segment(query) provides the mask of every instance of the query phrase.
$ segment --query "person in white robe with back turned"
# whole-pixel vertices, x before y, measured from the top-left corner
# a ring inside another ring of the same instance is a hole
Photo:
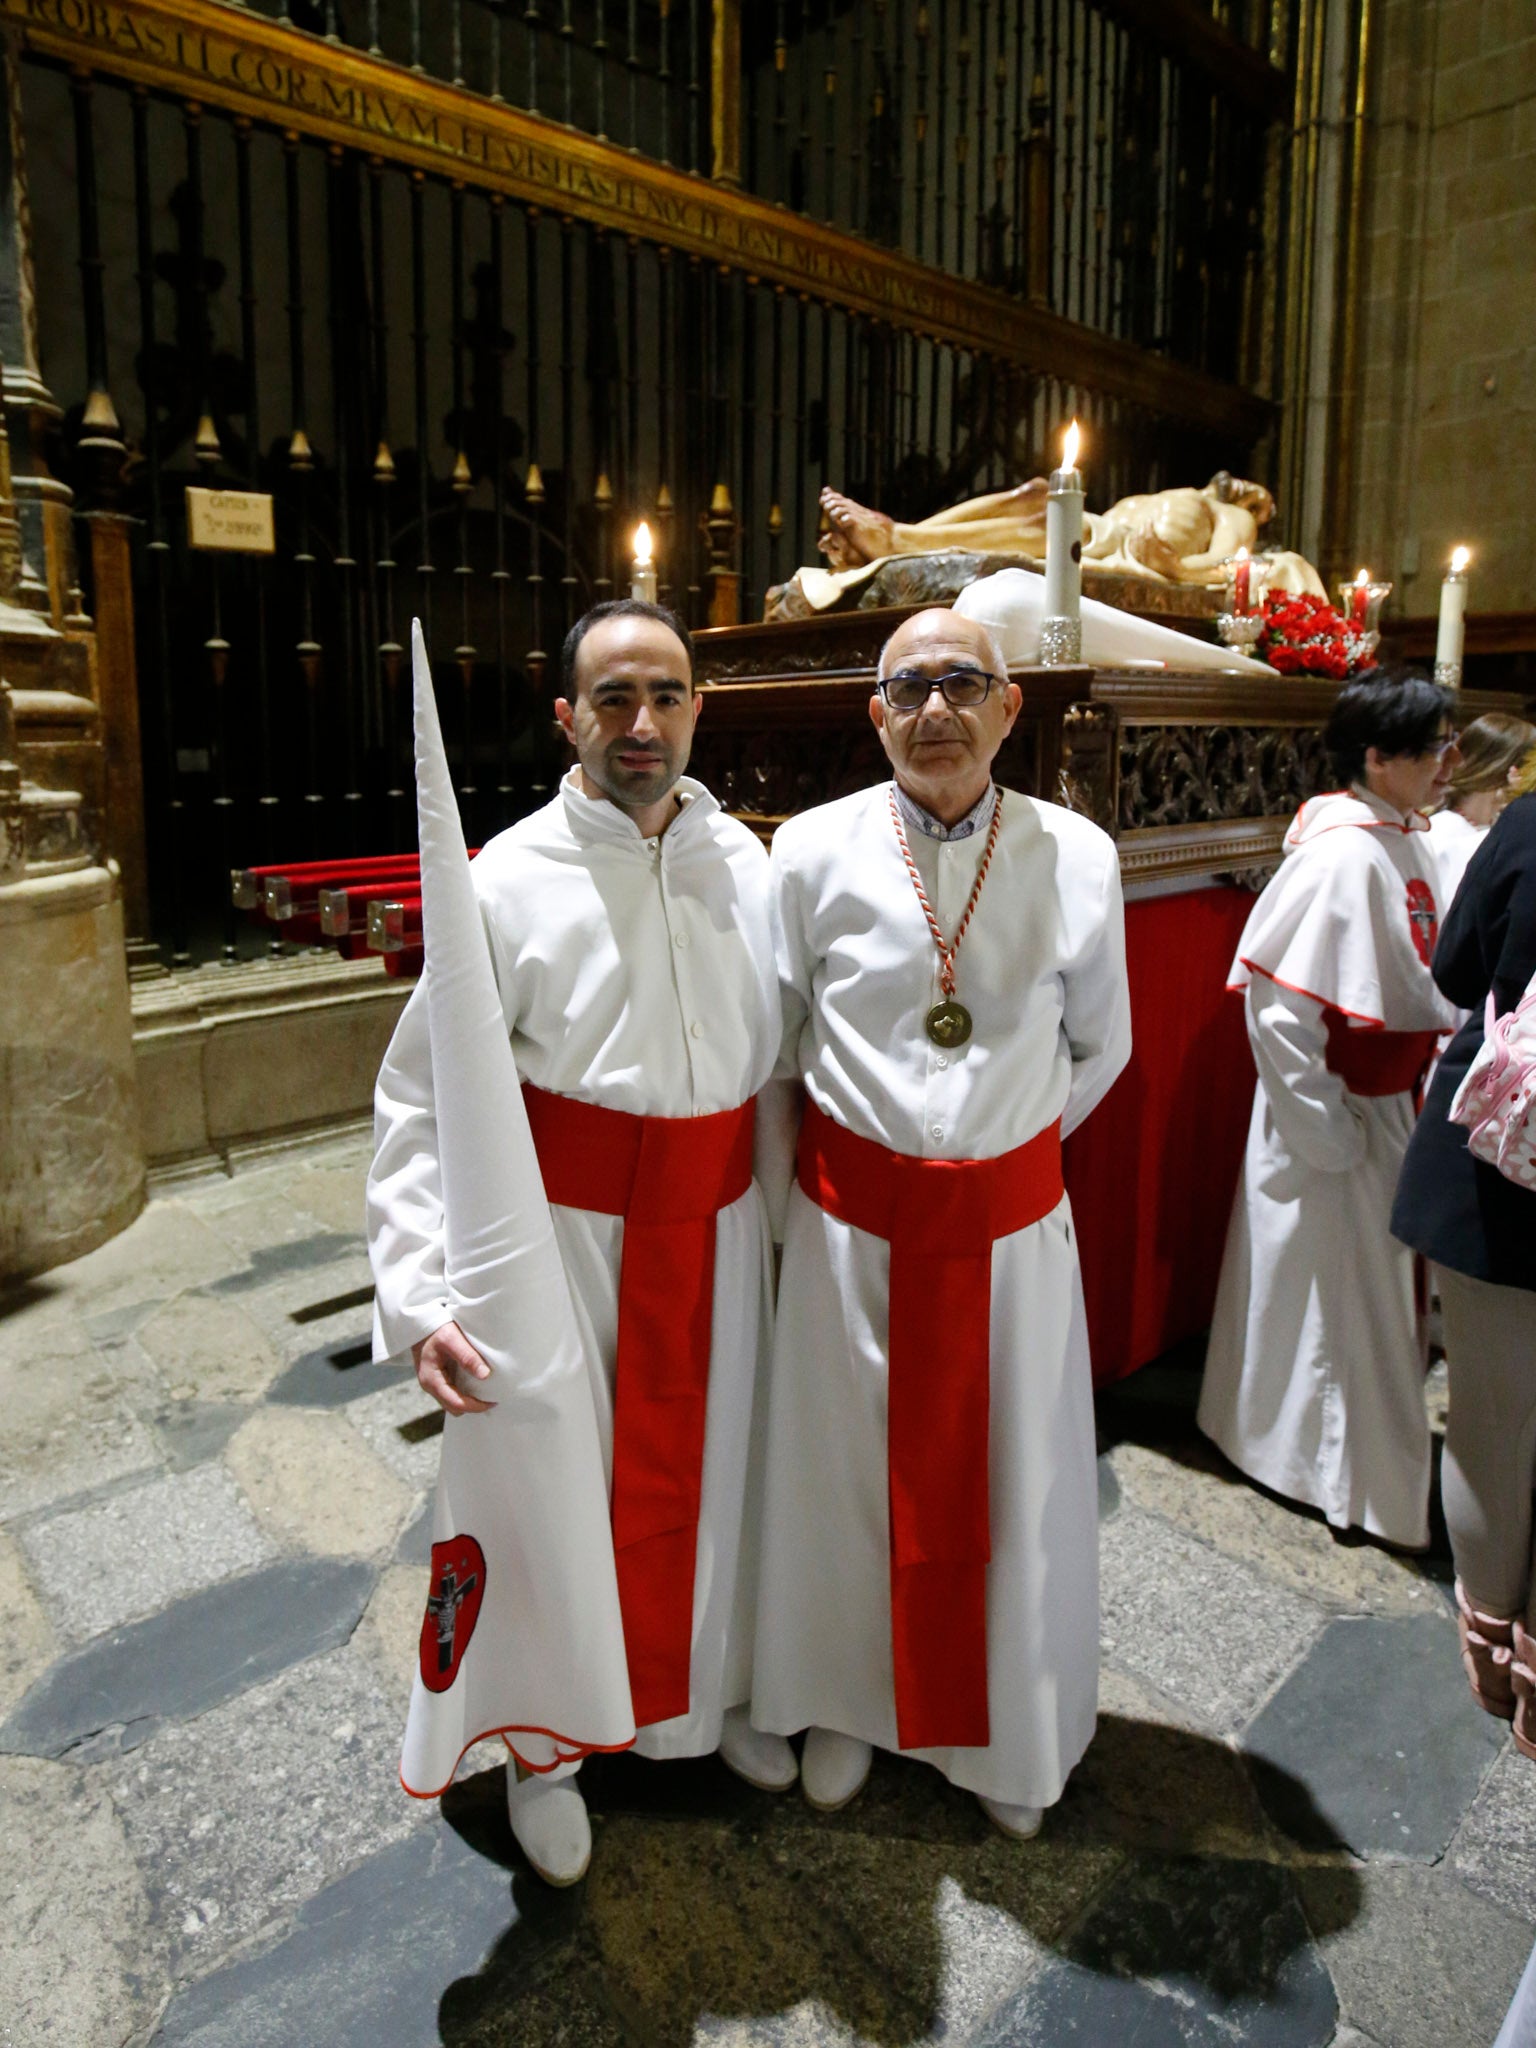
[[[685,769],[700,700],[692,681],[692,642],[670,612],[625,600],[590,611],[566,639],[559,715],[578,757],[552,802],[488,842],[470,868],[586,1360],[607,1479],[638,1753],[658,1759],[713,1752],[756,1785],[782,1790],[796,1778],[793,1752],[752,1730],[747,1718],[755,1556],[743,1537],[754,1392],[771,1327],[771,1250],[763,1201],[751,1174],[752,1102],[774,1066],[779,1031],[764,850]],[[482,1362],[455,1322],[444,1272],[443,1205],[426,982],[407,1004],[379,1074],[368,1208],[376,1293],[375,1356],[413,1355],[423,1388],[473,1429]],[[570,1775],[579,1759],[508,1782],[512,1829],[540,1876],[573,1883],[591,1851],[585,1808]],[[442,1783],[406,1784],[429,1797]]]
[[[1326,743],[1344,788],[1305,802],[1287,834],[1282,866],[1258,899],[1241,939],[1228,987],[1242,992],[1259,1083],[1218,1286],[1198,1418],[1201,1428],[1243,1473],[1289,1498],[1321,1509],[1329,1523],[1412,1549],[1426,1545],[1431,1443],[1423,1389],[1428,1354],[1422,1274],[1388,1230],[1392,1204],[1423,1078],[1451,1012],[1430,978],[1442,886],[1423,808],[1441,796],[1458,760],[1448,691],[1419,678],[1371,674],[1345,686],[1330,718]]]
[[[991,633],[977,622],[937,609],[905,621],[884,649],[872,711],[896,779],[785,821],[773,842],[774,905],[785,1032],[780,1074],[803,1109],[793,1187],[786,1153],[775,1187],[787,1211],[770,1395],[765,1517],[752,1709],[755,1726],[783,1734],[808,1728],[801,1783],[811,1804],[832,1811],[860,1791],[876,1744],[933,1764],[1013,1836],[1032,1835],[1094,1733],[1098,1666],[1097,1498],[1090,1365],[1072,1213],[1061,1184],[1060,1139],[1104,1097],[1130,1053],[1119,862],[1110,837],[1073,812],[994,785],[990,765],[1021,704]],[[954,968],[948,972],[915,883],[920,883]]]

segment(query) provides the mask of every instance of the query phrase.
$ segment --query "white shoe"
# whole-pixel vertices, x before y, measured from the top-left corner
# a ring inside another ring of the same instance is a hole
[[[793,1786],[799,1774],[798,1764],[790,1744],[784,1737],[759,1731],[751,1725],[747,1708],[738,1706],[725,1711],[718,1753],[721,1759],[734,1774],[757,1789],[773,1792],[785,1791]]]
[[[551,1887],[566,1887],[576,1883],[586,1874],[591,1854],[591,1832],[585,1804],[572,1776],[552,1783],[536,1775],[517,1781],[515,1764],[509,1761],[507,1768],[507,1805],[513,1835],[536,1874]]]
[[[1039,1834],[1043,1820],[1043,1810],[1035,1807],[1011,1804],[986,1798],[978,1794],[978,1802],[985,1815],[1002,1834],[1019,1841],[1028,1841]]]
[[[835,1812],[846,1806],[862,1791],[871,1769],[872,1749],[870,1743],[826,1729],[812,1727],[806,1736],[801,1763],[801,1787],[807,1803],[820,1812]]]

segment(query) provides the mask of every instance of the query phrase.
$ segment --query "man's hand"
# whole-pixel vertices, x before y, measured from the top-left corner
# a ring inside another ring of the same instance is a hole
[[[419,1384],[448,1414],[459,1415],[486,1412],[495,1405],[464,1390],[471,1382],[489,1377],[490,1368],[454,1321],[450,1321],[411,1348]]]

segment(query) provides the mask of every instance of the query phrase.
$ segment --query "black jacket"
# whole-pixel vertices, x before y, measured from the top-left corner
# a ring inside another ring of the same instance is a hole
[[[1477,1279],[1536,1292],[1536,1191],[1524,1190],[1466,1151],[1466,1129],[1447,1120],[1451,1102],[1484,1038],[1484,1006],[1491,985],[1499,1015],[1515,1007],[1536,970],[1536,796],[1519,797],[1508,806],[1473,857],[1441,931],[1433,962],[1435,982],[1452,1002],[1473,1012],[1440,1062],[1404,1162],[1391,1222],[1392,1234],[1442,1266]]]

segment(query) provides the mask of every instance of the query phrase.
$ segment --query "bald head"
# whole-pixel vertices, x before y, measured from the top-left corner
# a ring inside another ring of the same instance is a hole
[[[917,613],[898,627],[882,647],[876,674],[881,681],[906,664],[914,649],[926,650],[936,645],[952,650],[965,649],[969,660],[1001,679],[1007,676],[1007,665],[995,635],[988,626],[947,608],[935,607]]]
[[[883,647],[877,672],[880,688],[870,701],[870,711],[898,783],[932,816],[947,824],[955,823],[985,794],[990,782],[992,761],[1018,714],[1022,693],[1010,682],[998,642],[987,625],[947,609],[936,608],[917,613],[899,627]],[[984,693],[978,702],[951,702],[944,679],[961,675],[984,679],[955,691],[963,697],[979,687]],[[885,687],[900,675],[918,686],[901,691],[908,704],[892,703]]]

